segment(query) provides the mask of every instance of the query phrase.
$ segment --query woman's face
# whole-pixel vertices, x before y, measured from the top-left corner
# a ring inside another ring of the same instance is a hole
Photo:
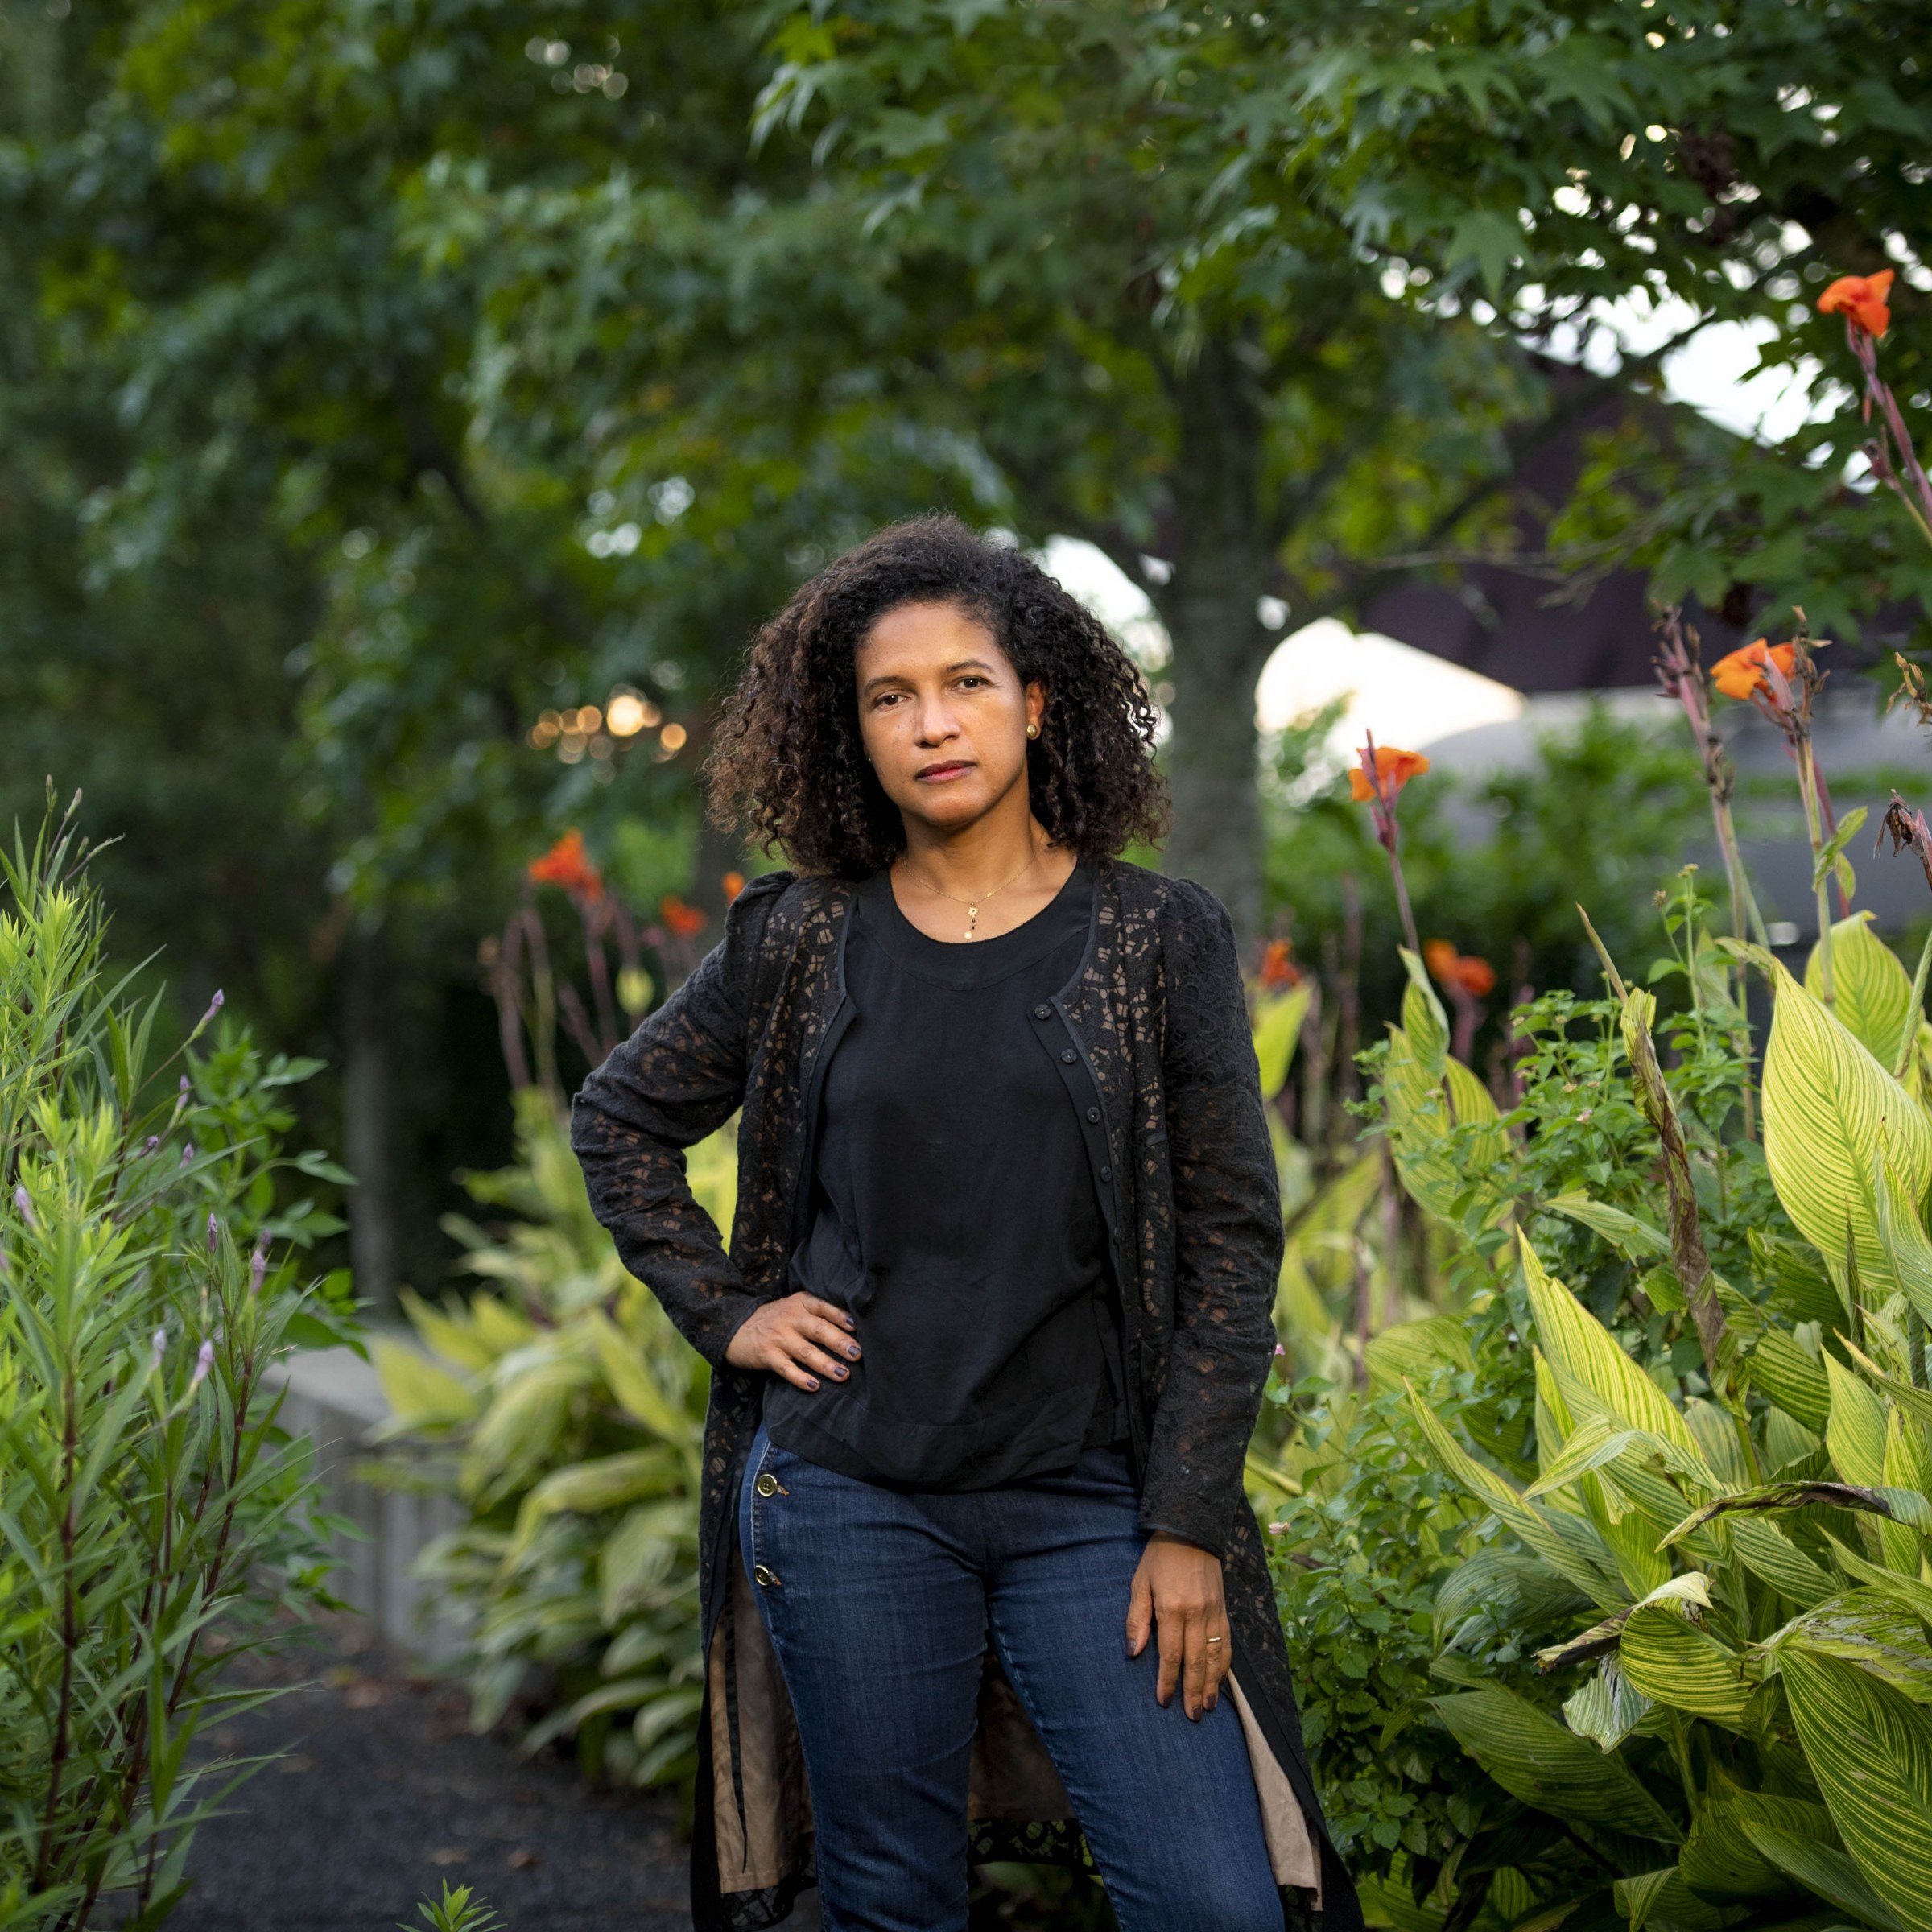
[[[903,814],[939,830],[956,831],[983,815],[1025,782],[1028,724],[1040,722],[1045,696],[1038,683],[1023,687],[1012,664],[986,627],[953,603],[923,602],[898,606],[876,621],[854,654],[857,702],[864,748],[886,794]]]

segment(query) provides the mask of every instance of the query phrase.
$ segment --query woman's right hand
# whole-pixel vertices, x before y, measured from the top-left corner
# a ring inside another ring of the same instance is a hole
[[[816,1296],[800,1291],[761,1305],[739,1327],[726,1348],[725,1360],[740,1368],[770,1370],[807,1391],[819,1389],[820,1375],[844,1381],[850,1373],[845,1362],[858,1360],[861,1351],[853,1335],[855,1325],[848,1312]]]

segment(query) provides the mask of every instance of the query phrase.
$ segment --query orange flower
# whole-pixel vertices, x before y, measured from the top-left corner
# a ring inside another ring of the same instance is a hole
[[[1389,783],[1397,793],[1410,779],[1426,774],[1431,768],[1426,755],[1385,746],[1377,748],[1374,753],[1375,771],[1373,781],[1364,765],[1359,762],[1349,773],[1352,798],[1356,803],[1368,803],[1377,796],[1378,784]],[[1366,746],[1358,757],[1366,755]]]
[[[744,874],[734,869],[727,871],[723,874],[721,881],[725,898],[728,902],[735,899],[744,888],[745,882]]]
[[[1426,942],[1422,951],[1430,972],[1443,985],[1479,999],[1493,992],[1496,981],[1496,972],[1488,962],[1477,956],[1461,956],[1450,942],[1438,939]]]
[[[1795,648],[1789,644],[1771,646],[1761,638],[1723,657],[1711,668],[1712,682],[1723,696],[1735,700],[1748,700],[1757,691],[1769,687],[1765,667],[1773,666],[1786,679],[1794,675]]]
[[[1269,942],[1265,948],[1260,969],[1261,986],[1271,993],[1286,991],[1299,984],[1302,976],[1291,958],[1292,948],[1290,941],[1278,939]]]
[[[1887,268],[1870,276],[1843,276],[1834,281],[1824,290],[1816,303],[1818,312],[1824,314],[1843,313],[1850,325],[1876,339],[1886,334],[1890,319],[1887,298],[1897,271]]]
[[[659,914],[664,923],[676,937],[689,939],[703,930],[708,921],[703,910],[689,904],[674,894],[665,895],[659,903]]]
[[[526,867],[527,876],[532,882],[555,884],[569,891],[580,892],[593,902],[601,898],[605,890],[601,873],[587,857],[580,831],[572,828],[549,850]]]

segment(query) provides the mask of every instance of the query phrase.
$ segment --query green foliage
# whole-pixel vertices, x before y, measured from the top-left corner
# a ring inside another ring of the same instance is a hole
[[[539,1092],[519,1097],[518,1165],[497,1174],[464,1177],[476,1201],[516,1216],[492,1231],[453,1217],[449,1228],[486,1287],[442,1311],[412,1297],[405,1302],[423,1348],[380,1344],[377,1361],[393,1414],[389,1431],[440,1446],[431,1478],[463,1503],[467,1520],[423,1554],[424,1571],[472,1621],[466,1664],[474,1729],[489,1730],[524,1695],[535,1710],[522,1739],[526,1751],[571,1734],[586,1773],[640,1786],[675,1783],[692,1775],[702,1681],[697,1587],[700,1450],[709,1377],[642,1285],[626,1275],[592,1211],[563,1125]],[[692,1185],[721,1227],[730,1227],[736,1183],[734,1144],[729,1129],[688,1154]]]
[[[471,1887],[452,1887],[445,1880],[440,1901],[423,1900],[419,1905],[419,1915],[430,1932],[500,1932],[501,1922],[482,1899],[474,1897]],[[424,1932],[423,1926],[412,1927],[404,1923],[398,1926],[398,1932]]]
[[[1474,1303],[1509,1334],[1488,1357],[1430,1323],[1389,1333],[1410,1413],[1391,1422],[1379,1459],[1424,1458],[1488,1517],[1467,1534],[1442,1509],[1389,1528],[1368,1560],[1385,1569],[1434,1543],[1432,1657],[1383,1634],[1368,1647],[1381,1682],[1428,1672],[1447,1686],[1426,1699],[1439,1728],[1484,1775],[1452,1761],[1401,1768],[1418,1812],[1440,1789],[1459,1796],[1389,1861],[1422,1922],[1604,1912],[1690,1927],[1726,1923],[1740,1902],[1770,1922],[1835,1911],[1868,1926],[1932,1926],[1917,1847],[1932,1827],[1925,1534],[1932,1529],[1932,1396],[1925,1387],[1922,1301],[1932,1308],[1932,1244],[1921,1217],[1932,1117],[1871,1054],[1854,1026],[1909,1060],[1900,966],[1860,925],[1852,930],[1842,1016],[1767,957],[1775,1013],[1758,1086],[1733,965],[1709,940],[1689,882],[1670,903],[1670,950],[1653,976],[1679,982],[1683,1003],[1654,1048],[1655,1001],[1616,980],[1611,1001],[1547,997],[1521,1016],[1530,1043],[1512,1141],[1469,1164],[1472,1128],[1448,1117],[1455,1063],[1438,1061],[1439,1102],[1422,1104],[1396,1050],[1385,1060],[1384,1105],[1405,1184],[1494,1285]],[[1533,1381],[1533,1426],[1518,1458],[1486,1423],[1480,1395],[1511,1373]],[[1521,1285],[1472,1199],[1504,1197],[1523,1228]],[[1434,1042],[1419,1009],[1393,1036],[1426,1076]],[[1455,1199],[1415,1181],[1466,1166]],[[1393,1731],[1400,1707],[1387,1693],[1362,1707]]]
[[[1316,1409],[1298,1441],[1299,1492],[1284,1502],[1269,1527],[1269,1554],[1285,1632],[1296,1665],[1303,1733],[1338,1849],[1359,1876],[1386,1873],[1397,1852],[1438,1864],[1476,1819],[1462,1791],[1458,1752],[1429,1721],[1435,1591],[1473,1516],[1439,1472],[1414,1454],[1397,1426],[1400,1391],[1359,1401],[1339,1399]],[[1323,1393],[1326,1384],[1272,1385],[1269,1399],[1281,1404]]]
[[[1662,950],[1662,930],[1653,900],[1658,856],[1689,849],[1709,825],[1703,793],[1676,734],[1624,722],[1594,706],[1574,726],[1539,734],[1531,764],[1470,782],[1433,774],[1406,788],[1402,799],[1402,858],[1422,939],[1444,939],[1493,966],[1505,996],[1491,1001],[1492,1026],[1501,1020],[1517,985],[1587,993],[1597,984],[1596,960],[1574,913],[1578,902],[1588,905],[1613,953],[1641,960]],[[1281,748],[1284,781],[1269,789],[1265,904],[1269,918],[1292,934],[1298,956],[1311,963],[1340,956],[1349,945],[1351,919],[1358,917],[1363,1042],[1373,1042],[1399,1009],[1405,980],[1396,955],[1401,933],[1364,808],[1350,802],[1344,778],[1286,739]]]
[[[308,1447],[279,1429],[270,1371],[293,1348],[351,1340],[343,1282],[303,1283],[296,1253],[330,1226],[301,1192],[344,1178],[320,1156],[280,1154],[287,1090],[312,1073],[312,1064],[262,1060],[244,1033],[211,1030],[220,1001],[171,1054],[159,1051],[157,1001],[130,1004],[103,956],[105,915],[70,825],[50,823],[35,847],[0,856],[9,898],[0,914],[0,1924],[77,1929],[109,1898],[134,1926],[157,1926],[183,1896],[192,1832],[239,1770],[232,1760],[190,1761],[190,1750],[210,1715],[237,1707],[219,1681],[222,1657],[287,1633],[287,1618],[328,1598],[325,1522],[316,1516]]]

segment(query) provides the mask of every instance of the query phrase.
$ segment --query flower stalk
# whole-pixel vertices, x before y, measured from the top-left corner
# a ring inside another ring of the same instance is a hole
[[[1410,778],[1427,773],[1430,762],[1422,754],[1386,747],[1378,749],[1370,733],[1358,755],[1360,765],[1349,771],[1352,796],[1356,803],[1368,803],[1377,838],[1389,857],[1402,926],[1410,952],[1420,958],[1422,947],[1400,859],[1397,804],[1400,791]]]
[[[1926,542],[1932,543],[1932,484],[1917,454],[1893,391],[1877,372],[1877,345],[1889,327],[1889,295],[1897,271],[1886,269],[1868,277],[1839,277],[1823,292],[1817,304],[1820,313],[1843,315],[1848,345],[1863,375],[1862,415],[1868,426],[1876,415],[1876,432],[1865,444],[1865,455],[1873,474],[1899,500]]]
[[[1661,691],[1682,708],[1699,749],[1731,898],[1733,937],[1769,946],[1765,927],[1742,860],[1732,806],[1736,774],[1713,721],[1711,677],[1701,664],[1697,631],[1684,623],[1680,605],[1666,608],[1656,626],[1662,639],[1654,661]]]

